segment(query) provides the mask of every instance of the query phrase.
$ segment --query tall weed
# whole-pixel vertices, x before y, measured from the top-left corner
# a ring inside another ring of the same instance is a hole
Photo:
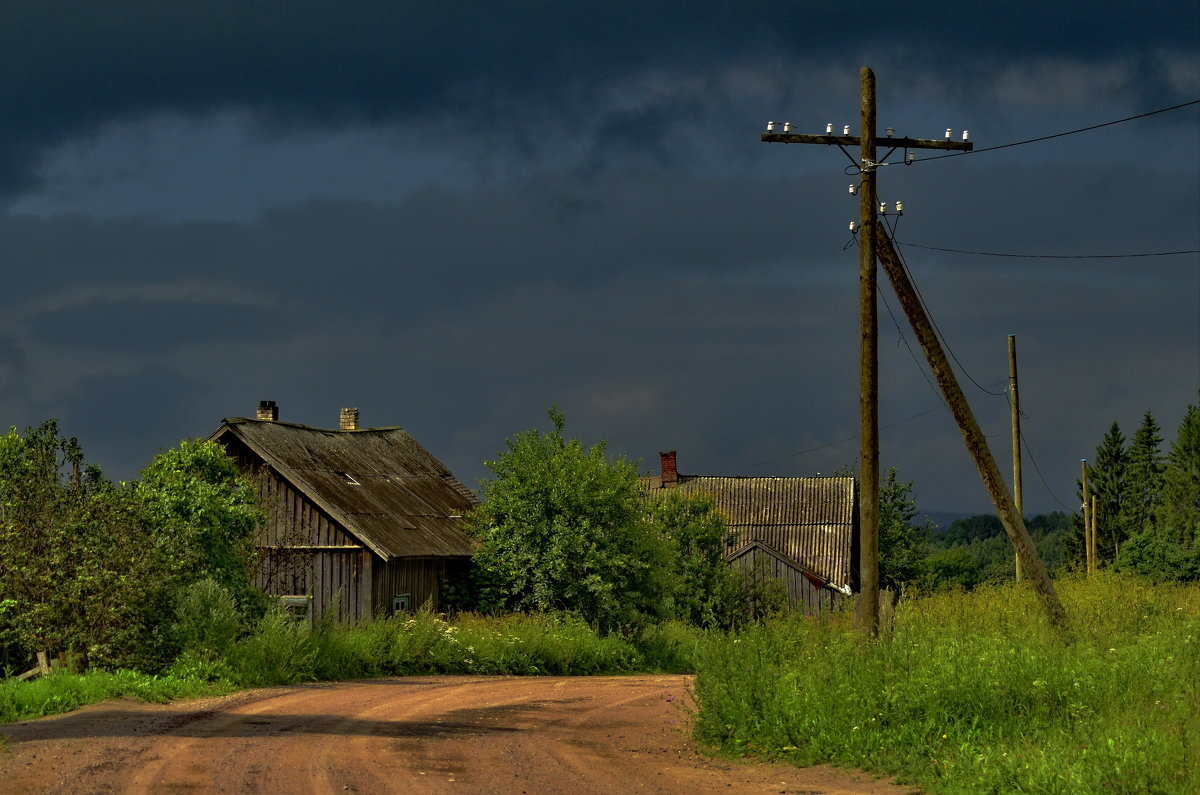
[[[1088,580],[1067,580],[1057,586],[1077,629],[1077,641],[1065,646],[1048,626],[1028,588],[1011,585],[983,587],[970,594],[947,594],[901,601],[891,633],[876,641],[865,640],[841,617],[825,623],[798,617],[706,641],[699,654],[696,689],[700,705],[696,736],[728,751],[791,759],[797,763],[834,762],[901,776],[933,791],[983,792],[1200,791],[1200,687],[1200,588],[1152,587],[1131,578],[1105,574]]]

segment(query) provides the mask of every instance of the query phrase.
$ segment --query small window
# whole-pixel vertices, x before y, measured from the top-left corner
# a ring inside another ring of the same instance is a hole
[[[401,594],[392,596],[392,615],[403,613],[407,613],[411,612],[411,594]]]
[[[309,595],[285,595],[278,598],[279,609],[293,622],[304,625],[311,629],[313,625],[312,604],[313,597]]]

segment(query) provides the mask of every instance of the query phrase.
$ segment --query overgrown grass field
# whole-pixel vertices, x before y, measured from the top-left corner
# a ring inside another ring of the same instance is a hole
[[[65,711],[109,698],[132,697],[150,701],[224,693],[240,687],[255,687],[392,675],[437,674],[587,675],[641,672],[681,672],[690,670],[701,633],[675,621],[645,629],[633,640],[598,635],[580,619],[564,615],[461,616],[452,622],[424,610],[411,616],[382,619],[351,628],[326,622],[310,630],[276,613],[268,614],[251,634],[236,641],[231,632],[214,642],[214,632],[207,632],[207,641],[187,650],[159,677],[130,671],[91,671],[83,674],[59,673],[27,682],[10,679],[0,681],[0,724]]]
[[[1031,591],[1015,585],[986,587],[967,594],[946,594],[901,601],[891,631],[871,642],[853,632],[849,615],[822,622],[795,618],[756,626],[703,643],[697,663],[697,738],[733,753],[783,759],[799,764],[832,762],[897,776],[932,792],[1200,792],[1200,587],[1152,586],[1132,577],[1104,574],[1089,580],[1070,579],[1056,584],[1073,622],[1075,641],[1065,645],[1048,626]]]

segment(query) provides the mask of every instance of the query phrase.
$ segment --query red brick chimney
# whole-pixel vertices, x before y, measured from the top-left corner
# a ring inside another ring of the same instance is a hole
[[[340,421],[339,428],[344,431],[357,430],[359,421],[359,410],[354,407],[345,407],[340,410]]]
[[[278,421],[278,408],[275,401],[260,401],[257,408],[256,418],[259,420],[270,421]]]
[[[666,452],[660,452],[661,472],[661,484],[664,488],[670,484],[676,484],[678,479],[676,464],[676,450]]]

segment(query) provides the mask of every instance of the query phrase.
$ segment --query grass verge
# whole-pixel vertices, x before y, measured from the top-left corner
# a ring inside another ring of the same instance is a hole
[[[1107,575],[1057,583],[1078,635],[1073,645],[1063,645],[1049,628],[1028,588],[1009,585],[903,601],[888,636],[869,642],[853,631],[848,615],[824,622],[793,618],[706,640],[697,660],[697,738],[730,752],[790,760],[798,764],[832,762],[892,775],[934,792],[1200,792],[1200,587],[1153,587],[1135,578]]]
[[[413,615],[382,619],[351,627],[326,622],[311,630],[274,613],[263,619],[253,633],[217,653],[200,649],[187,650],[161,677],[129,671],[93,671],[83,674],[58,673],[28,682],[0,680],[0,724],[67,711],[89,703],[128,696],[155,702],[228,692],[239,687],[256,687],[391,675],[446,674],[578,675],[690,671],[702,632],[675,621],[649,628],[634,639],[599,635],[579,619],[565,615],[513,615],[498,617],[463,615],[451,622],[426,610]]]

